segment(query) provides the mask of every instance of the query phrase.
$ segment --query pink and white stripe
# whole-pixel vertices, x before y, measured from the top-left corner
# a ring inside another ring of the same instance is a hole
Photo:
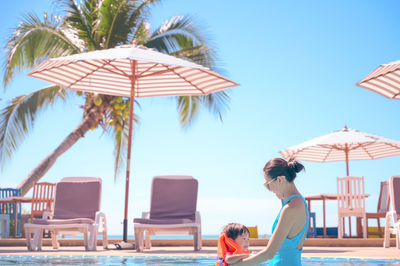
[[[27,75],[73,90],[127,97],[131,97],[131,80],[135,80],[133,97],[205,95],[232,87],[237,86],[238,84],[201,65],[151,50],[134,46],[130,46],[97,51],[46,60]],[[136,66],[132,72],[131,61],[136,61]]]
[[[362,80],[355,85],[357,85],[364,88],[384,96],[391,99],[400,99],[400,60],[392,63],[382,65],[372,72],[366,77]]]
[[[330,134],[319,137],[294,146],[280,152],[281,155],[285,158],[295,157],[298,160],[312,161],[316,162],[339,161],[346,161],[346,149],[348,153],[348,160],[362,160],[375,159],[393,156],[400,155],[400,141],[393,140],[371,134],[360,132],[356,130],[345,128],[339,131],[336,131]]]

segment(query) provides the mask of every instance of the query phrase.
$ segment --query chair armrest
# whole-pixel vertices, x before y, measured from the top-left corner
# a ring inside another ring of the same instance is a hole
[[[199,211],[196,211],[195,220],[196,223],[201,225],[201,216]]]
[[[386,214],[386,220],[385,227],[388,228],[390,227],[390,220],[391,216],[394,220],[394,217],[395,211],[391,210],[392,211],[388,211]]]
[[[106,217],[104,213],[99,211],[97,211],[95,217],[95,223],[98,225],[100,225],[100,219],[103,218],[103,222],[106,218]]]
[[[48,219],[52,219],[53,217],[53,213],[45,211],[44,210],[42,217],[42,219],[47,220]]]
[[[142,219],[149,219],[150,217],[150,212],[142,212]]]
[[[386,217],[386,213],[366,213],[366,218],[384,218]]]

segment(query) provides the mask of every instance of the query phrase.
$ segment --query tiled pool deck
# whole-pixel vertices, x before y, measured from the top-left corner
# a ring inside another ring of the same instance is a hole
[[[85,251],[82,245],[77,246],[76,244],[82,244],[74,240],[69,240],[61,241],[61,247],[57,250],[52,249],[50,245],[50,239],[46,239],[42,251],[38,252],[27,251],[25,244],[24,239],[18,239],[13,241],[0,240],[0,255],[8,255],[27,256],[38,255],[42,256],[53,255],[62,255],[119,256],[212,256],[216,256],[216,240],[204,241],[202,250],[197,252],[193,251],[193,246],[190,246],[190,240],[185,241],[171,240],[153,240],[153,247],[149,250],[144,250],[144,252],[137,252],[134,250],[105,250],[99,245],[96,251]],[[346,245],[336,239],[316,239],[313,241],[309,241],[304,248],[303,257],[324,257],[347,258],[371,258],[400,259],[400,250],[395,247],[394,240],[390,248],[385,248],[376,245],[382,240],[370,241],[370,242],[360,239],[346,239],[347,243]],[[252,241],[250,251],[256,251],[265,247],[266,241],[264,240],[265,244],[260,241]],[[119,240],[110,240],[110,243],[115,243]]]

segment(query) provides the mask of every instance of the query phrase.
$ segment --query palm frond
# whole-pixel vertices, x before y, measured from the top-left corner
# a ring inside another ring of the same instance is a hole
[[[96,42],[95,36],[96,28],[98,25],[98,6],[100,1],[96,0],[88,0],[76,2],[73,0],[55,0],[55,3],[59,4],[62,7],[64,7],[64,11],[67,15],[65,17],[65,23],[68,28],[76,32],[76,34],[80,40],[84,41],[87,50],[92,50],[99,49],[99,41]]]
[[[59,99],[65,100],[67,96],[66,91],[55,85],[46,87],[31,93],[13,98],[8,106],[1,110],[0,117],[0,157],[1,167],[4,167],[5,163],[10,160],[13,154],[21,143],[22,141],[32,128],[39,112],[49,106],[54,104]]]
[[[126,43],[131,29],[130,28],[128,22],[129,13],[132,12],[131,2],[135,2],[137,1],[117,0],[103,0],[101,4],[100,11],[100,20],[99,29],[100,35],[102,35],[104,40],[103,45],[105,49],[113,47],[119,44]]]
[[[195,119],[197,116],[199,111],[200,103],[201,98],[193,96],[178,96],[180,97],[176,97],[177,101],[177,108],[179,116],[180,123],[183,129],[188,129],[191,124]]]
[[[224,72],[223,69],[217,68],[217,59],[215,51],[210,43],[208,34],[190,17],[174,17],[167,21],[152,34],[145,46],[156,49],[156,50],[189,60],[204,66],[208,67],[213,70],[219,72]],[[176,97],[177,101],[177,107],[181,126],[186,130],[197,117],[202,106],[205,106],[209,111],[218,116],[222,122],[222,117],[228,106],[230,99],[228,93],[224,91],[202,96],[186,96]]]
[[[105,118],[100,124],[105,130],[108,134],[112,136],[114,141],[114,159],[115,157],[114,166],[114,180],[119,176],[126,166],[127,154],[128,141],[129,133],[129,117],[125,117],[119,112],[113,112],[116,110],[110,110],[105,114]],[[140,121],[138,116],[134,114],[133,119],[134,126],[134,130]],[[135,108],[141,108],[139,103],[135,99]],[[129,99],[125,102],[129,105]],[[118,119],[115,117],[118,116]]]
[[[176,97],[177,101],[177,108],[179,115],[180,123],[183,129],[188,129],[197,117],[202,106],[215,115],[223,122],[223,115],[229,107],[230,98],[226,91],[222,91],[202,96],[180,96]]]
[[[128,26],[131,30],[130,31],[130,38],[129,42],[132,42],[135,38],[139,40],[140,39],[140,35],[138,36],[140,26],[147,23],[148,19],[150,16],[150,5],[159,2],[161,2],[161,0],[145,0],[140,3],[134,3],[138,1],[131,1],[130,12],[128,22]],[[139,44],[144,44],[142,43],[138,41]]]
[[[216,52],[211,41],[210,42],[211,37],[206,27],[200,25],[196,20],[189,16],[185,17],[179,16],[181,17],[174,17],[168,20],[156,30],[152,34],[148,41],[146,42],[145,46],[155,49],[159,51],[177,56],[181,56],[188,60],[198,63],[220,73],[224,71],[216,66],[221,64],[218,59]]]
[[[9,82],[13,79],[15,70],[20,71],[24,68],[31,68],[38,64],[45,59],[51,57],[57,57],[79,52],[79,48],[60,30],[60,21],[53,17],[48,18],[46,14],[43,22],[35,14],[29,13],[23,17],[24,18],[20,25],[16,28],[5,46],[7,53],[7,55],[4,67],[5,71],[3,81],[5,89]]]

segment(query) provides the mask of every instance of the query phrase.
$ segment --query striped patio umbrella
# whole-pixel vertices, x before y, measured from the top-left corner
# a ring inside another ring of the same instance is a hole
[[[380,66],[359,82],[356,85],[364,88],[374,92],[391,99],[400,99],[400,61],[396,61],[388,64],[384,64]]]
[[[60,86],[67,89],[118,96],[130,97],[129,128],[125,197],[124,223],[123,240],[127,242],[127,224],[130,168],[132,129],[133,131],[133,105],[135,97],[176,96],[192,96],[205,95],[232,87],[237,86],[238,84],[205,67],[186,60],[167,55],[142,46],[126,45],[119,47],[78,54],[47,60],[31,71],[28,75]]]
[[[349,176],[349,160],[362,160],[375,159],[393,156],[400,155],[400,141],[393,140],[351,129],[347,129],[346,125],[343,129],[320,137],[315,138],[282,151],[279,153],[285,158],[295,157],[298,160],[312,161],[316,162],[339,161],[346,161],[347,176]]]

